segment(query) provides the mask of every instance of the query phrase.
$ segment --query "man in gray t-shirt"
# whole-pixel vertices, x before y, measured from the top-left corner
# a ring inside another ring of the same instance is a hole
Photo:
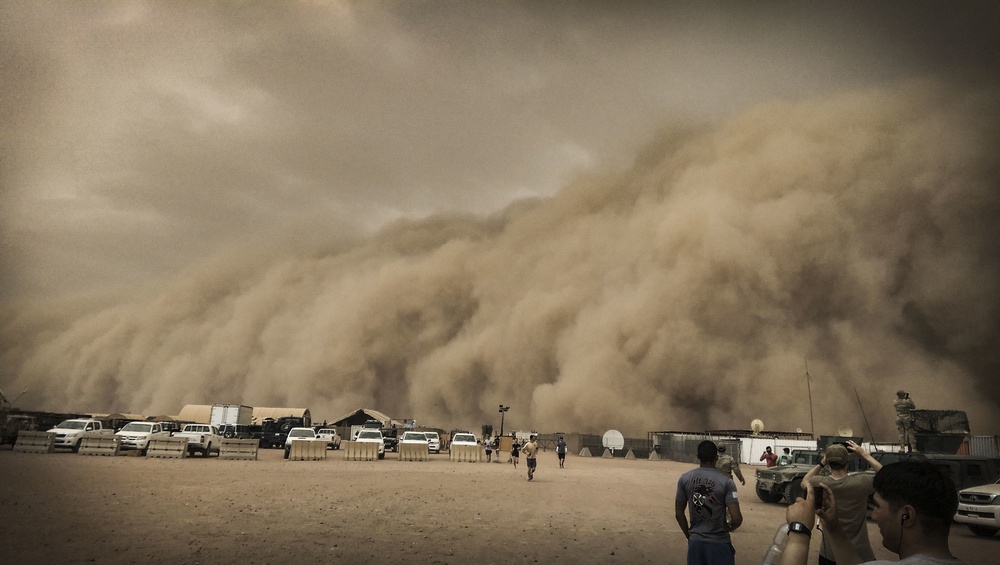
[[[735,564],[735,549],[731,543],[730,532],[737,529],[743,520],[738,501],[736,485],[732,479],[719,472],[715,467],[719,452],[714,442],[704,441],[698,445],[699,467],[683,474],[678,481],[675,499],[675,517],[688,541],[687,565]],[[726,512],[727,508],[732,518],[727,522]],[[690,525],[686,513],[690,513]]]

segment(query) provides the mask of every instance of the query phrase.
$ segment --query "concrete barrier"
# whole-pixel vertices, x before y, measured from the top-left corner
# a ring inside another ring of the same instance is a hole
[[[635,460],[636,456],[635,455],[631,449],[630,448],[626,455],[625,459],[630,460]]]
[[[259,440],[253,439],[223,439],[220,446],[219,458],[229,460],[258,460]]]
[[[580,452],[579,456],[582,457],[592,457],[592,454],[589,447],[583,447]]]
[[[482,445],[464,445],[460,444],[451,446],[449,452],[449,461],[458,462],[482,462],[485,458],[484,451]]]
[[[98,432],[85,432],[81,434],[81,443],[78,453],[82,455],[109,456],[115,456],[119,454],[120,448],[120,437],[113,434]]]
[[[610,449],[607,448],[606,447],[602,456],[604,458],[613,458],[614,456]]]
[[[430,459],[430,456],[428,444],[424,443],[400,443],[398,446],[398,459],[401,461],[426,461]]]
[[[14,449],[15,452],[26,453],[54,453],[54,446],[55,434],[47,432],[19,430]]]
[[[147,452],[147,457],[156,458],[185,458],[188,456],[187,443],[187,438],[183,437],[157,437],[149,440]]]
[[[344,451],[344,459],[355,461],[373,461],[378,459],[378,444],[373,442],[362,442],[350,441],[348,442],[342,442],[342,451]]]
[[[310,461],[325,460],[327,452],[327,441],[316,441],[315,440],[292,440],[288,459],[298,461]]]
[[[649,460],[652,461],[660,461],[661,459],[659,455],[656,451],[651,451],[649,456]]]

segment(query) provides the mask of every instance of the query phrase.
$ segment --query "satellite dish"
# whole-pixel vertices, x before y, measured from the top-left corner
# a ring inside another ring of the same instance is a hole
[[[624,448],[624,437],[618,430],[608,430],[603,436],[602,441],[602,445],[607,448],[614,450]]]
[[[800,428],[796,428],[796,432],[798,433],[802,433],[803,432],[802,428],[798,427]]]
[[[852,428],[846,426],[838,428],[838,436],[843,437],[853,437],[854,435]]]
[[[757,435],[764,430],[764,425],[761,419],[753,419],[750,425],[751,429],[755,435]]]

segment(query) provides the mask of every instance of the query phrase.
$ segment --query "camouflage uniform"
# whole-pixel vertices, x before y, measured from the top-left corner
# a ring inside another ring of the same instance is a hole
[[[722,473],[731,479],[732,479],[734,473],[741,483],[745,485],[745,481],[738,463],[732,456],[724,453],[720,453],[716,463],[716,468]]]
[[[900,444],[907,452],[911,451],[914,446],[913,425],[913,418],[911,412],[916,406],[905,391],[901,390],[897,392],[897,398],[894,402],[894,407],[896,414],[896,423],[900,438]]]

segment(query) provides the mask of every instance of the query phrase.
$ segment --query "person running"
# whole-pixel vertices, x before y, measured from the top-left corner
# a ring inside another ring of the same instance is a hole
[[[532,481],[536,465],[536,455],[538,447],[537,444],[537,434],[531,434],[528,442],[526,442],[520,449],[526,454],[526,463],[528,470],[528,481]]]
[[[519,461],[519,452],[520,448],[517,437],[515,435],[512,439],[512,443],[510,455],[510,461],[513,463],[515,470]]]
[[[564,464],[566,456],[567,450],[567,446],[565,442],[563,437],[559,436],[556,446],[556,451],[558,458],[559,468],[564,468]]]

